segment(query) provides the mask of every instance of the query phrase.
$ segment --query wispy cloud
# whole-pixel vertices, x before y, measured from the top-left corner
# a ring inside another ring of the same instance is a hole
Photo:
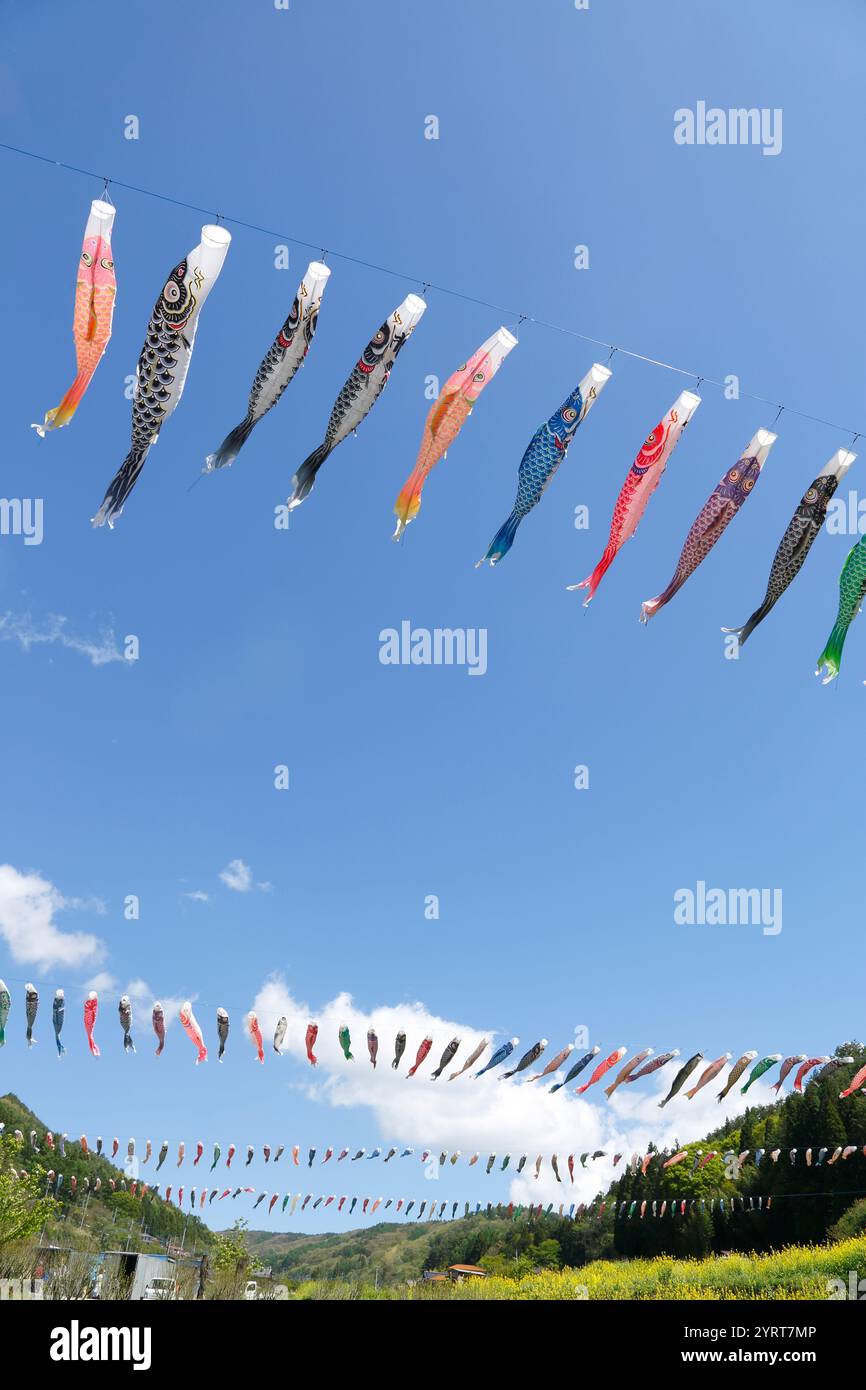
[[[0,640],[16,641],[24,652],[29,653],[33,647],[45,645],[56,645],[84,656],[96,667],[125,660],[112,627],[107,624],[93,637],[83,637],[76,634],[69,626],[69,619],[65,616],[51,614],[38,621],[28,612],[18,614],[8,611],[0,616]]]
[[[7,944],[14,961],[47,970],[60,966],[76,967],[98,963],[105,954],[104,943],[90,933],[66,932],[55,921],[55,914],[81,905],[76,899],[66,899],[56,887],[37,872],[22,873],[9,863],[0,866],[0,934]]]
[[[210,900],[210,895],[206,892],[202,890],[193,890],[182,894],[182,898],[195,902],[208,903]]]
[[[219,879],[231,890],[243,893],[251,891],[254,887],[257,891],[270,892],[272,885],[268,882],[260,882],[254,883],[251,868],[240,858],[235,858],[220,872]]]
[[[377,1007],[365,1015],[344,992],[316,1010],[294,998],[283,978],[272,978],[262,987],[253,1003],[267,1038],[279,1017],[285,1014],[289,1022],[283,1051],[303,1060],[308,1097],[337,1110],[358,1105],[369,1109],[383,1141],[461,1152],[464,1162],[475,1149],[500,1155],[495,1171],[507,1151],[516,1159],[525,1152],[529,1159],[525,1171],[510,1184],[513,1201],[588,1201],[621,1174],[633,1151],[643,1155],[651,1141],[661,1148],[698,1139],[744,1107],[737,1087],[721,1106],[714,1099],[719,1086],[710,1086],[690,1102],[681,1095],[662,1111],[658,1106],[682,1057],[646,1082],[618,1090],[608,1102],[601,1081],[586,1097],[576,1098],[570,1088],[551,1095],[548,1087],[565,1073],[536,1082],[500,1081],[497,1070],[475,1081],[471,1072],[450,1083],[446,1078],[484,1036],[496,1045],[495,1031],[435,1016],[421,1003]],[[462,1042],[453,1063],[435,1084],[429,1077],[448,1041],[458,1035]],[[317,1067],[313,1072],[306,1059],[304,1041],[308,1021],[318,1022]],[[435,1042],[431,1052],[413,1080],[405,1075],[424,1036],[430,1034]],[[355,1061],[346,1064],[338,1045],[338,1031],[344,1023],[350,1028]],[[398,1072],[390,1068],[396,1032],[407,1032],[406,1052]],[[366,1032],[375,1027],[380,1043],[377,1069],[373,1071],[367,1055]],[[766,1104],[775,1099],[769,1087],[758,1083],[750,1090],[750,1104]],[[558,1153],[563,1183],[558,1184],[547,1160],[551,1153]],[[607,1157],[580,1167],[579,1154],[602,1150]],[[554,1038],[537,1068],[571,1039]],[[575,1182],[569,1182],[566,1164],[569,1153],[575,1154]],[[544,1155],[540,1179],[534,1179],[535,1158]],[[604,1039],[600,1057],[619,1039]],[[537,1040],[525,1037],[516,1055]],[[668,1038],[659,1039],[659,1050],[672,1044]],[[645,1041],[639,1038],[630,1052],[639,1050]],[[625,1155],[614,1169],[615,1152]],[[491,1055],[490,1047],[478,1065]]]

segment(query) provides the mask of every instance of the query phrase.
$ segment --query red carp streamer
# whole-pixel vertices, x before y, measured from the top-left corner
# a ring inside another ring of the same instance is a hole
[[[674,448],[701,401],[700,397],[689,391],[683,391],[669,411],[647,437],[630,468],[614,507],[607,546],[591,575],[579,584],[568,586],[571,590],[588,588],[589,592],[584,605],[588,605],[594,596],[602,579],[621,548],[634,534],[650,499],[661,479]]]
[[[407,1077],[413,1076],[426,1058],[430,1051],[432,1046],[432,1037],[426,1036],[419,1047],[414,1065],[408,1070]]]
[[[179,1012],[179,1020],[185,1032],[197,1050],[196,1065],[207,1060],[208,1053],[203,1038],[200,1027],[193,1013],[191,1001],[185,1001]]]
[[[100,1052],[93,1035],[98,1009],[98,997],[96,992],[92,991],[88,995],[84,1005],[84,1025],[91,1054],[95,1057],[100,1057]]]
[[[600,1079],[613,1066],[618,1064],[626,1054],[627,1048],[623,1046],[618,1048],[596,1067],[588,1081],[576,1089],[575,1094],[582,1094]]]
[[[307,1058],[312,1066],[316,1066],[318,1060],[313,1051],[318,1035],[318,1023],[310,1022],[307,1028],[305,1042]]]
[[[841,1092],[839,1098],[847,1098],[859,1089],[866,1080],[866,1064],[856,1072],[856,1073],[846,1089]]]

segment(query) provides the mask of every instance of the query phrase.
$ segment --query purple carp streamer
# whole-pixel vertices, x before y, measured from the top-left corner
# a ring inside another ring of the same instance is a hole
[[[164,1050],[166,1033],[164,1011],[161,1003],[157,1001],[154,1004],[152,1010],[152,1027],[157,1040],[157,1046],[155,1055],[160,1056]]]
[[[397,523],[393,539],[399,539],[409,523],[416,518],[420,509],[423,486],[436,463],[447,456],[447,451],[458,435],[483,389],[493,378],[507,354],[517,345],[517,339],[502,326],[462,365],[449,378],[428,414],[415,467],[401,490],[394,507]]]
[[[675,1049],[664,1053],[660,1054],[633,1073],[626,1077],[626,1084],[630,1084],[651,1074],[665,1065],[676,1057],[680,1055],[680,1049]]]
[[[379,1044],[377,1033],[372,1028],[367,1031],[367,1039],[368,1053],[371,1064],[374,1069],[376,1069]]]
[[[211,472],[232,464],[257,423],[276,405],[306,357],[315,335],[320,304],[331,273],[326,265],[315,261],[310,263],[299,287],[290,312],[258,369],[250,393],[247,412],[244,418],[226,437],[215,453],[209,454],[205,462],[205,472]]]
[[[665,590],[654,599],[644,601],[641,610],[640,621],[645,623],[670,601],[713,548],[754,488],[770,450],[777,436],[766,429],[758,429],[741,457],[724,475],[692,524],[684,544],[673,576]]]
[[[384,389],[398,355],[419,322],[427,306],[419,296],[411,293],[385,321],[368,344],[339,393],[331,412],[323,441],[301,464],[292,480],[292,491],[288,504],[290,511],[298,506],[311,492],[318,472],[334,448],[360,425]]]
[[[230,233],[220,225],[205,225],[199,245],[171,271],[153,310],[136,371],[133,399],[131,448],[110,484],[98,512],[92,520],[94,526],[113,526],[137,480],[147,456],[163,425],[180,401],[191,359],[200,312],[221,271],[231,240]]]
[[[856,458],[855,454],[841,448],[832,457],[808,488],[789,523],[775,554],[764,600],[741,628],[722,628],[723,632],[737,635],[740,647],[769,613],[799,573],[824,523],[829,503],[835,493],[842,478]]]

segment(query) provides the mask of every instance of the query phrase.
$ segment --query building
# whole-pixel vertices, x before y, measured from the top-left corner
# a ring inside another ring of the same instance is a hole
[[[487,1278],[487,1272],[478,1266],[466,1264],[454,1264],[448,1268],[447,1274],[451,1281],[455,1282],[463,1280],[465,1278]]]

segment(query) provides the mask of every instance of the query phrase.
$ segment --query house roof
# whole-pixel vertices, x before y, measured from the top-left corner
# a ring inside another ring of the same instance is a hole
[[[469,1273],[481,1275],[485,1275],[486,1271],[477,1266],[469,1264],[455,1264],[448,1267],[450,1271],[465,1273]]]

